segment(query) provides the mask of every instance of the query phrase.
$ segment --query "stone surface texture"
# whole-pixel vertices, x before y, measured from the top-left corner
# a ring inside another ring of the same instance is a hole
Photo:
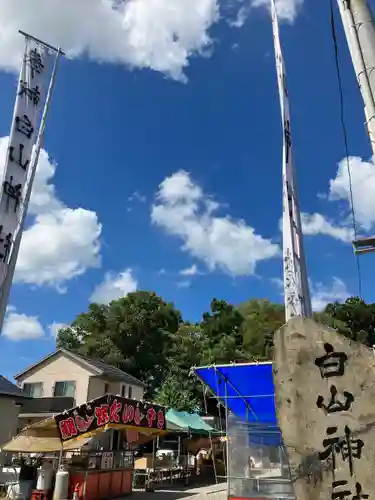
[[[295,495],[298,500],[347,500],[375,499],[375,353],[359,343],[350,340],[325,326],[320,325],[309,319],[297,317],[291,319],[275,335],[275,341],[273,372],[276,391],[277,417],[290,463]],[[319,454],[328,448],[322,441],[337,438],[333,451],[334,461],[331,453],[326,457]],[[344,353],[348,359],[337,356],[331,357],[331,346],[335,353]],[[316,363],[317,359],[329,354],[328,358],[321,360],[319,368]],[[339,404],[330,405],[330,400],[334,395]],[[345,433],[350,430],[350,451]],[[343,374],[337,375],[341,361]]]

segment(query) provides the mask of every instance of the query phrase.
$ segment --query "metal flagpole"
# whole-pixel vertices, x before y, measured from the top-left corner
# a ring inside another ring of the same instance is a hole
[[[312,311],[304,249],[301,218],[293,162],[292,148],[291,123],[286,75],[279,34],[279,29],[275,1],[271,0],[272,23],[278,85],[283,126],[283,166],[282,171],[283,193],[283,220],[282,224],[283,238],[284,286],[285,315],[287,321],[294,316],[312,316]]]
[[[27,210],[31,195],[34,180],[45,130],[46,122],[55,81],[59,58],[64,54],[59,48],[55,48],[25,33],[20,31],[25,37],[47,48],[56,52],[55,60],[46,97],[38,133],[33,152],[30,161],[29,176],[26,187],[26,191],[23,203],[21,207],[21,215],[18,229],[13,243],[10,257],[4,280],[1,287],[0,294],[0,333],[2,329],[14,274],[18,256],[25,222],[27,214]],[[20,155],[20,163],[22,161]]]
[[[366,125],[372,148],[373,154],[375,156],[375,42],[375,25],[372,13],[368,5],[366,0],[338,0],[338,4],[341,17],[353,65],[364,103],[364,109]],[[353,242],[355,254],[371,253],[375,252],[375,236],[370,237],[356,238]]]
[[[374,155],[375,153],[375,104],[374,100],[375,92],[375,76],[374,72],[375,64],[375,27],[371,12],[369,8],[364,0],[338,0],[338,5],[352,61],[365,106],[366,123]]]
[[[224,385],[225,415],[225,419],[226,441],[226,469],[228,497],[229,499],[230,491],[230,484],[231,480],[230,478],[232,469],[230,459],[231,459],[229,451],[229,434],[228,430],[229,426],[229,412],[228,403],[227,384],[227,380],[224,380]],[[220,405],[220,401],[219,399],[219,403]]]

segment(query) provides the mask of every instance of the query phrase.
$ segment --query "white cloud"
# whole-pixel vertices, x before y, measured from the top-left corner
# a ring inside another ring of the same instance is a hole
[[[314,311],[322,311],[328,303],[331,303],[336,301],[343,302],[351,295],[343,281],[337,277],[333,277],[331,285],[325,285],[321,283],[310,284],[311,289],[312,305]]]
[[[278,15],[280,21],[285,21],[291,23],[295,20],[303,5],[303,0],[276,0],[276,7]],[[270,3],[269,0],[255,0],[251,3],[253,7],[264,7],[269,8]]]
[[[91,302],[107,304],[113,300],[115,300],[125,296],[129,293],[136,291],[138,286],[138,282],[134,276],[132,270],[129,268],[117,274],[111,273],[106,273],[103,282],[96,287],[90,299]]]
[[[48,156],[47,152],[42,149],[36,174],[28,213],[34,217],[32,223],[24,232],[22,239],[15,275],[16,282],[40,285],[49,285],[63,292],[67,282],[72,279],[83,274],[87,269],[100,266],[100,242],[101,226],[98,221],[96,213],[82,208],[72,209],[67,207],[57,198],[54,185],[50,182],[56,170],[56,165]],[[0,138],[0,175],[2,177],[8,143],[8,137]]]
[[[365,233],[371,231],[375,225],[375,198],[373,193],[375,192],[375,161],[373,157],[370,161],[365,161],[358,157],[349,157],[348,160],[344,158],[339,162],[337,172],[335,177],[329,181],[329,190],[328,194],[318,194],[319,198],[327,200],[331,202],[344,201],[345,205],[343,212],[340,218],[340,223],[329,221],[323,214],[302,214],[303,232],[307,235],[314,235],[318,234],[327,235],[347,243],[351,242],[354,238],[352,224],[350,186],[348,167],[348,161],[349,159],[351,183],[354,203],[354,208],[357,226],[359,233]]]
[[[70,58],[86,55],[91,59],[101,62],[122,64],[128,67],[150,68],[180,80],[185,80],[184,70],[193,54],[209,58],[213,51],[213,41],[210,34],[210,28],[220,20],[219,6],[221,11],[221,17],[227,17],[228,11],[236,17],[228,23],[236,27],[243,26],[252,8],[257,7],[269,8],[269,0],[76,0],[32,0],[28,2],[21,0],[1,0],[0,5],[0,68],[8,70],[18,70],[23,48],[23,38],[18,32],[19,28],[53,45],[62,47]],[[304,0],[276,0],[280,19],[289,22],[294,22]]]
[[[128,201],[131,202],[137,201],[141,203],[145,203],[147,199],[146,196],[145,196],[141,194],[137,191],[135,191],[132,195],[128,197]]]
[[[11,307],[8,307],[2,331],[2,335],[3,335],[13,341],[30,340],[42,338],[44,335],[44,331],[43,327],[39,321],[37,316],[28,316],[24,314],[20,314],[16,312],[15,308]]]
[[[324,235],[329,236],[347,243],[351,242],[353,239],[353,232],[351,228],[346,225],[339,225],[327,219],[322,215],[318,213],[311,214],[303,213],[301,215],[303,235]]]
[[[183,289],[190,288],[191,284],[191,281],[189,280],[184,280],[179,282],[178,281],[177,286],[178,288]]]
[[[273,283],[279,290],[283,292],[284,288],[284,283],[282,279],[277,277],[275,277],[270,279],[271,283]]]
[[[375,168],[374,157],[369,161],[364,161],[358,157],[350,157],[349,160],[355,213],[357,222],[361,225],[364,230],[368,231],[375,225]],[[330,180],[329,197],[330,200],[344,200],[348,202],[350,207],[350,188],[349,177],[346,157],[339,162],[337,174],[335,178]]]
[[[89,211],[79,208],[74,210],[67,208],[55,213],[37,216],[33,225],[24,232],[15,274],[15,281],[25,283],[40,285],[46,284],[55,287],[61,292],[65,291],[66,282],[85,273],[88,268],[100,267],[100,247],[99,238],[101,231],[101,227],[94,212]]]
[[[62,323],[57,323],[55,322],[49,325],[48,326],[48,327],[50,334],[53,338],[56,338],[59,331],[61,329],[67,328],[69,325]]]
[[[347,288],[345,283],[339,278],[333,276],[332,281],[329,285],[319,282],[315,283],[310,280],[309,284],[310,288],[312,307],[314,311],[321,312],[328,303],[332,303],[336,301],[341,302],[345,301],[351,295]],[[282,296],[284,296],[284,284],[283,279],[277,277],[269,279],[279,290]]]
[[[245,2],[241,1],[243,0],[239,0],[240,6],[239,6],[234,19],[229,19],[228,24],[233,28],[239,28],[243,27],[247,20],[249,16],[252,6],[252,2],[249,1]]]
[[[256,265],[260,261],[279,256],[279,246],[255,233],[252,227],[248,226],[244,220],[235,220],[228,215],[224,216],[218,216],[213,213],[219,209],[219,204],[207,196],[198,185],[193,182],[186,171],[178,171],[160,184],[156,197],[156,202],[152,207],[151,219],[153,223],[164,229],[169,234],[179,237],[183,242],[182,249],[206,264],[211,271],[217,268],[228,274],[233,276],[254,274]]]
[[[193,276],[199,274],[199,271],[196,265],[194,263],[191,267],[184,269],[182,269],[179,273],[180,275],[185,276]]]
[[[36,215],[58,211],[65,207],[57,197],[55,187],[51,182],[51,181],[54,176],[58,164],[51,159],[46,151],[42,149],[39,157],[37,170],[33,186],[32,194],[29,205],[28,212],[29,214]],[[8,137],[0,139],[0,154],[1,158],[5,155],[8,144]]]
[[[232,28],[239,28],[243,27],[250,15],[253,8],[265,8],[270,10],[270,0],[233,0],[228,2],[228,9],[230,12],[235,11],[235,17],[230,16],[228,23]],[[295,20],[302,7],[304,0],[276,0],[276,7],[278,14],[279,21],[284,21],[292,24]]]
[[[183,70],[188,64],[189,56],[203,52],[213,43],[209,34],[210,27],[219,20],[219,9],[218,0],[52,0],[34,0],[27,2],[23,0],[1,0],[0,5],[0,31],[1,35],[0,54],[0,66],[7,69],[19,68],[23,39],[18,33],[19,28],[51,44],[62,47],[71,58],[86,54],[96,61],[125,64],[130,67],[150,68],[164,73],[178,79],[183,78]]]

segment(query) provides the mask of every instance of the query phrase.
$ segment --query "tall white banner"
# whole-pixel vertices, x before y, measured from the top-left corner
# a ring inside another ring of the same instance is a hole
[[[285,67],[280,43],[279,30],[275,1],[271,0],[271,10],[276,66],[282,120],[283,124],[283,164],[282,171],[283,193],[283,249],[284,271],[284,294],[286,321],[294,316],[311,316],[312,312],[304,251],[301,221],[293,163],[291,125],[288,93]]]
[[[24,55],[18,83],[16,100],[2,184],[0,196],[0,288],[3,286],[7,271],[13,243],[20,228],[22,212],[27,209],[24,202],[30,171],[31,158],[38,133],[41,112],[44,102],[44,96],[50,73],[50,65],[51,57],[47,48],[26,37]]]

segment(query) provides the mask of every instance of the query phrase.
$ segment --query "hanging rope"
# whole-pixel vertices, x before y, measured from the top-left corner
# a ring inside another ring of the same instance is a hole
[[[334,48],[335,64],[338,84],[340,105],[340,118],[342,129],[344,144],[349,185],[349,191],[351,210],[351,214],[354,238],[357,241],[357,228],[353,194],[351,170],[349,157],[348,136],[345,121],[344,103],[342,81],[340,68],[339,55],[336,32],[334,12],[333,0],[330,0],[330,15],[331,31]],[[360,262],[358,254],[354,254],[356,261],[358,284],[358,294],[361,299],[362,297],[362,282]]]

